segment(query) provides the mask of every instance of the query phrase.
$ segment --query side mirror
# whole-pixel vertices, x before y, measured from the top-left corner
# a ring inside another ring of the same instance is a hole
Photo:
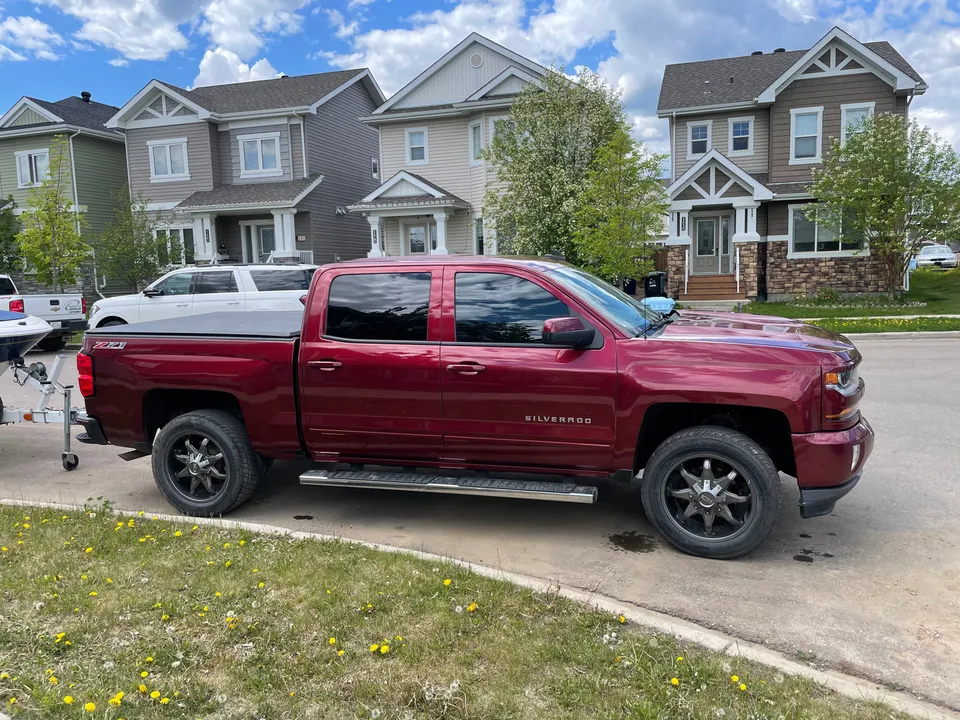
[[[153,289],[146,289],[141,293],[146,297],[157,297],[162,295],[161,291]]]
[[[580,318],[574,317],[565,317],[545,320],[542,330],[542,343],[550,345],[579,348],[588,346],[593,343],[596,331],[592,328],[586,328]]]

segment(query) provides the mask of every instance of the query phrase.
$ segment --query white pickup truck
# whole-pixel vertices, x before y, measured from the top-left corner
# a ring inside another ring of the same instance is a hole
[[[72,335],[87,329],[86,310],[86,300],[79,294],[52,294],[20,295],[12,279],[7,275],[0,274],[0,310],[23,313],[41,318],[53,328],[52,332],[37,344],[36,348],[45,351],[58,351],[63,349]]]

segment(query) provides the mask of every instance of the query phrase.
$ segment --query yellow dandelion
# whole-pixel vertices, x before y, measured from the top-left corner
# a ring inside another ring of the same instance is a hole
[[[735,683],[739,682],[739,676],[735,675],[732,675],[730,679],[731,679],[731,681]]]
[[[747,689],[747,688],[746,684],[741,683],[739,686],[740,691],[746,691]]]
[[[169,703],[170,702],[170,698],[168,697],[164,697],[159,700],[160,704],[165,705]]]
[[[680,682],[678,678],[677,677],[673,677],[672,679],[671,677],[670,683],[674,686],[679,686]]]
[[[167,614],[163,614],[161,617],[161,621],[168,621],[170,616]]]
[[[150,696],[152,699],[156,699],[160,698],[161,693],[157,690],[154,690],[150,692]]]
[[[64,696],[63,700],[64,704],[70,705],[74,702],[74,698],[72,696],[68,695]]]
[[[96,591],[91,591],[89,594],[90,597],[96,597],[98,596],[98,592]]]
[[[132,519],[130,519],[127,523],[127,525],[130,529],[131,528],[135,527],[135,521]]]
[[[25,529],[29,529],[30,527],[30,525],[28,523],[24,523],[22,527]]]
[[[618,618],[618,622],[622,624],[626,623],[626,620],[625,616],[621,615]]]
[[[95,712],[96,708],[96,707],[95,703],[91,702],[87,702],[84,707],[85,711],[89,713]]]
[[[85,553],[89,554],[93,552],[93,547],[89,547],[85,548]]]
[[[144,670],[144,671],[141,672],[140,675],[142,678],[146,678],[149,676],[149,672]]]
[[[181,537],[182,535],[182,531],[178,530],[174,532],[174,536],[177,537]]]
[[[225,567],[228,568],[232,565],[232,562],[229,560],[228,559],[225,563]]]
[[[141,683],[138,687],[139,692],[144,693],[146,693],[148,689],[146,685],[142,684]]]
[[[17,702],[17,698],[15,697],[11,697],[9,700],[9,705],[15,705]]]
[[[145,513],[142,510],[138,512],[138,516],[143,517]]]
[[[445,586],[450,586],[452,582],[452,580],[448,578],[446,579],[444,579],[443,584]]]
[[[59,680],[55,676],[51,675],[48,680],[50,684],[54,685],[58,685],[59,684]]]
[[[0,673],[0,680],[4,680],[10,678],[9,673],[5,672],[1,672],[3,673]]]
[[[469,606],[467,608],[467,612],[471,613],[476,612],[479,606],[476,602],[471,602]]]
[[[334,637],[330,637],[328,641],[329,646],[330,645],[334,645],[337,643],[337,639]]]
[[[223,548],[225,549],[229,549],[231,546],[232,545],[228,542],[226,542],[223,544]]]
[[[396,641],[401,642],[403,641],[403,637],[399,635],[396,635],[395,638]]]
[[[295,693],[294,691],[290,691],[289,694],[290,697],[294,697]]]
[[[683,656],[678,656],[676,659],[677,662],[683,662],[684,660]]]
[[[369,648],[370,652],[376,652],[379,648],[379,644],[373,643],[375,644],[371,644]]]
[[[192,528],[192,531],[194,531],[198,530],[199,526],[198,525],[194,525]]]
[[[342,649],[341,649],[337,651],[337,655],[341,657],[343,656],[345,651]]]
[[[382,654],[386,654],[388,653],[390,649],[389,645],[385,644],[380,646],[379,652]]]
[[[81,574],[81,580],[85,580],[87,579],[87,575],[85,574]]]
[[[108,702],[111,706],[117,707],[121,705],[121,702],[125,694],[123,691],[119,691],[116,695],[111,698]]]
[[[265,583],[261,581],[261,582],[258,583],[258,588],[262,588],[261,589],[265,587]]]
[[[259,569],[255,568],[252,571],[252,573],[258,573],[259,571]]]
[[[216,591],[214,595],[218,598],[222,596],[221,592],[220,591]]]
[[[238,544],[241,546],[244,546],[246,543],[246,541],[242,539],[241,539]]]
[[[106,578],[106,583],[108,584],[112,584],[113,582],[113,581],[110,577]]]
[[[7,551],[8,553],[8,548],[5,546],[0,546],[0,552],[6,553]]]
[[[150,663],[154,662],[153,661],[153,657],[151,656],[149,656],[145,658],[145,662]]]

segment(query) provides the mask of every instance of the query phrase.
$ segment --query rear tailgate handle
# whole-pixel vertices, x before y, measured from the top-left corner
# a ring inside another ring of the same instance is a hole
[[[317,368],[323,371],[333,371],[341,367],[342,367],[342,362],[331,360],[317,360],[315,361],[309,361],[307,366]]]
[[[463,363],[446,365],[446,369],[464,375],[475,375],[485,370],[487,366],[474,362],[467,362]]]

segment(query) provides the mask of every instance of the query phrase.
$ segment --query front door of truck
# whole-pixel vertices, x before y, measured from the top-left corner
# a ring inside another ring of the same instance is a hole
[[[413,459],[437,462],[442,455],[442,417],[440,371],[439,323],[442,270],[426,267],[418,269],[392,268],[388,271],[360,268],[331,270],[320,276],[309,306],[308,335],[301,339],[299,372],[302,424],[307,446],[315,460],[384,459]]]
[[[475,270],[447,268],[444,276],[443,341],[441,349],[444,419],[444,458],[451,462],[480,463],[485,465],[609,469],[615,430],[616,350],[611,332],[585,315],[571,299],[538,276],[518,270],[482,267]],[[574,349],[543,345],[540,340],[544,320],[576,314],[597,331],[597,340],[591,349]]]

